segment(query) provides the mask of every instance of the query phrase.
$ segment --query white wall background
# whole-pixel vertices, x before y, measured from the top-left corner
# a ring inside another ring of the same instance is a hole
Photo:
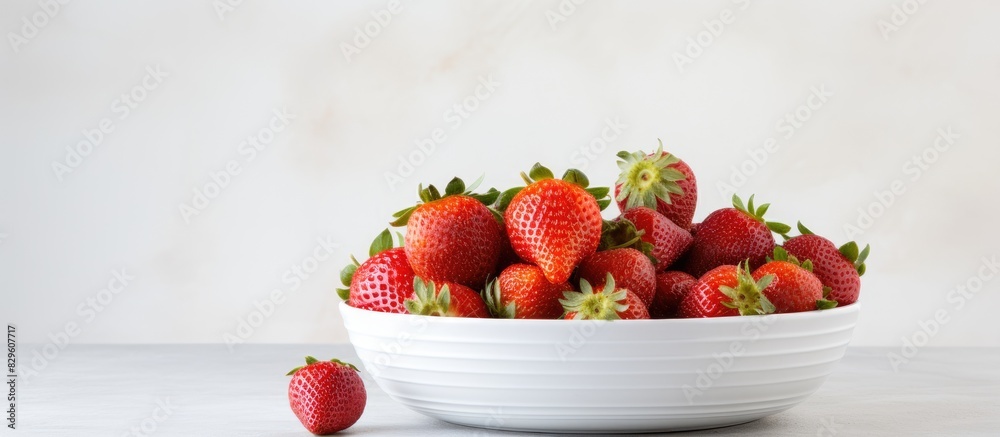
[[[473,179],[484,172],[490,185],[516,184],[517,173],[539,160],[558,170],[583,165],[594,182],[612,183],[615,151],[651,147],[658,137],[696,169],[701,189],[699,218],[729,202],[716,188],[770,137],[780,146],[737,190],[773,203],[770,218],[804,222],[839,242],[846,241],[845,229],[897,179],[906,190],[855,238],[874,246],[862,294],[864,309],[854,344],[896,346],[919,330],[918,322],[944,310],[950,321],[929,340],[932,345],[999,346],[1000,280],[988,281],[966,299],[948,293],[976,277],[983,258],[1000,255],[997,163],[1000,159],[1000,28],[996,24],[1000,3],[984,1],[927,2],[884,38],[879,27],[904,2],[587,2],[552,26],[547,14],[560,9],[560,2],[408,2],[349,63],[342,50],[387,2],[246,2],[221,16],[211,2],[76,2],[65,5],[25,43],[11,43],[11,35],[31,34],[23,22],[42,10],[35,0],[0,4],[0,27],[8,44],[0,48],[0,273],[3,321],[17,323],[24,342],[45,342],[74,323],[73,341],[82,343],[221,342],[277,288],[288,297],[246,339],[251,342],[346,342],[333,289],[349,253],[362,254],[393,212],[415,201],[417,182],[445,183],[454,174]],[[178,209],[232,160],[243,170],[188,224]],[[115,128],[82,163],[60,179],[52,168],[105,117]],[[437,128],[447,138],[393,190],[383,177]],[[296,116],[252,161],[238,151],[242,140],[267,126],[276,107]],[[674,57],[727,8],[734,17],[692,63],[679,69]],[[283,275],[310,255],[326,237],[339,248],[297,287]],[[475,93],[480,77],[501,83],[458,127],[445,111]],[[168,74],[125,118],[116,99],[141,84],[148,66]],[[814,86],[834,93],[791,134],[777,122],[806,102]],[[950,128],[960,136],[915,178],[913,158],[932,150],[938,130]],[[579,153],[600,136],[608,118],[624,123],[623,132],[591,161]],[[118,268],[135,277],[119,294],[100,293]]]

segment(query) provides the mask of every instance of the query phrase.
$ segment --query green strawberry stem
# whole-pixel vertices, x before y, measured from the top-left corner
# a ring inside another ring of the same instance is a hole
[[[286,374],[286,376],[290,376],[294,374],[303,368],[316,363],[320,361],[311,356],[305,356],[306,366],[300,366],[293,369]],[[352,364],[342,361],[336,358],[334,358],[328,361],[344,366],[346,366],[357,372],[360,370]]]
[[[449,316],[449,312],[451,300],[450,291],[448,285],[443,285],[438,292],[433,281],[425,281],[418,277],[414,277],[414,298],[405,300],[404,305],[408,312],[415,315],[438,316]]]
[[[859,251],[859,245],[854,241],[850,241],[839,248],[839,252],[853,264],[860,277],[866,272],[866,260],[870,253],[870,245],[866,244],[865,248]],[[799,221],[797,227],[801,235],[814,235],[814,233]],[[785,236],[786,241],[789,238]]]
[[[493,188],[488,189],[485,193],[475,193],[474,190],[480,186],[484,176],[480,176],[477,180],[467,187],[462,179],[455,177],[446,185],[445,194],[442,196],[437,188],[433,184],[424,189],[422,184],[418,185],[418,196],[420,201],[415,205],[396,212],[391,216],[395,219],[389,225],[396,227],[405,226],[412,214],[420,204],[432,202],[448,196],[463,195],[471,197],[482,203],[488,207],[494,203],[501,194],[497,189]],[[496,211],[493,211],[495,217],[497,217]]]
[[[766,275],[756,282],[751,275],[749,268],[749,259],[742,264],[737,266],[737,287],[720,286],[719,290],[731,300],[722,302],[722,305],[728,308],[737,309],[741,315],[761,315],[774,313],[776,308],[762,292],[774,280],[774,275]]]
[[[616,182],[621,188],[615,200],[626,202],[626,209],[642,206],[657,209],[656,203],[658,199],[668,204],[672,204],[671,194],[681,196],[685,194],[677,182],[687,178],[682,172],[670,166],[680,161],[677,157],[669,153],[664,152],[662,140],[658,140],[659,146],[652,156],[640,151],[630,153],[626,151],[620,151],[617,155],[620,159],[617,164],[621,172]]]
[[[575,313],[573,320],[620,320],[619,312],[628,310],[628,304],[623,303],[627,296],[625,290],[616,290],[614,279],[609,272],[606,277],[605,286],[599,293],[595,293],[590,283],[585,279],[580,280],[581,291],[564,291],[564,299],[559,300],[567,314]]]
[[[482,294],[488,310],[492,317],[497,318],[514,318],[516,313],[516,307],[515,302],[509,302],[506,306],[502,305],[501,290],[499,281],[496,277],[488,283]]]

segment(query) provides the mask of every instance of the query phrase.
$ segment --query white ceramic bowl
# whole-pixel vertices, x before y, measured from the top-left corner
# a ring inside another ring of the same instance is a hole
[[[697,319],[593,321],[472,319],[401,315],[360,310],[341,304],[340,309],[351,340],[367,371],[390,397],[425,415],[461,425],[519,431],[601,433],[677,431],[727,426],[751,421],[789,409],[816,392],[844,354],[859,314],[859,304],[822,311],[762,316]]]

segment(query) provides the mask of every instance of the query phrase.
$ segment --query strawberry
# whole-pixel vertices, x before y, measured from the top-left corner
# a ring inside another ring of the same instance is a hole
[[[691,233],[677,225],[665,216],[650,208],[640,206],[626,210],[621,217],[632,222],[638,230],[642,231],[641,240],[652,245],[651,256],[657,261],[655,267],[658,272],[664,271],[679,258],[686,251],[693,241]]]
[[[567,281],[579,261],[596,251],[601,235],[602,221],[600,210],[610,201],[597,199],[607,196],[608,188],[586,188],[589,182],[584,174],[572,168],[566,172],[562,180],[554,179],[552,171],[536,163],[529,175],[521,174],[527,183],[526,187],[507,191],[501,197],[508,195],[511,199],[505,209],[505,223],[512,248],[520,258],[541,268],[549,282],[560,284]]]
[[[656,293],[652,302],[649,307],[650,316],[655,319],[672,318],[677,317],[677,312],[681,302],[687,293],[698,279],[686,273],[679,271],[668,271],[656,274]]]
[[[765,204],[754,209],[754,196],[750,197],[747,208],[738,196],[733,195],[733,208],[725,208],[712,212],[698,227],[692,245],[680,269],[694,276],[699,277],[709,270],[721,265],[734,265],[749,259],[751,268],[759,267],[772,252],[776,244],[771,230],[783,235],[791,228],[784,224],[764,221],[763,216],[770,204]]]
[[[604,286],[600,291],[594,290],[590,283],[585,279],[580,280],[580,291],[566,291],[560,302],[566,312],[565,319],[570,320],[606,320],[629,319],[650,319],[649,313],[646,307],[636,294],[627,289],[617,287],[613,277],[609,272],[603,280]]]
[[[525,264],[514,264],[503,270],[499,277],[488,284],[484,294],[488,308],[492,316],[499,318],[540,319],[552,319],[559,318],[563,313],[563,308],[559,300],[565,291],[574,289],[567,283],[555,284],[549,282],[545,277],[543,272],[537,266]]]
[[[421,201],[418,205],[405,209],[394,214],[393,226],[406,226],[405,248],[408,259],[416,275],[429,280],[453,282],[477,289],[483,286],[487,278],[494,272],[502,246],[500,218],[486,206],[494,201],[499,194],[495,189],[483,194],[471,193],[481,183],[481,178],[467,189],[463,181],[455,177],[447,186],[443,197],[433,185],[418,190]]]
[[[432,281],[425,281],[416,276],[413,283],[414,293],[413,299],[407,299],[404,303],[407,310],[410,314],[431,316],[488,318],[489,314],[484,302],[479,294],[471,289],[460,284],[444,282],[437,285]]]
[[[774,275],[766,275],[757,280],[752,277],[744,262],[744,266],[730,265],[719,266],[708,272],[694,283],[682,301],[678,313],[680,317],[693,318],[769,314],[775,312],[775,306],[760,292],[773,281]]]
[[[634,293],[647,307],[653,301],[656,285],[656,273],[653,264],[648,257],[638,250],[630,248],[623,248],[597,252],[585,258],[580,262],[576,274],[581,279],[586,280],[600,289],[605,278],[609,274],[617,279],[618,288],[627,289]]]
[[[661,140],[657,151],[648,155],[643,152],[619,152],[617,156],[621,159],[618,163],[621,172],[615,187],[615,198],[621,211],[641,206],[652,208],[661,213],[683,229],[690,229],[697,201],[697,183],[693,172],[687,164],[672,154],[663,151],[663,145]]]
[[[353,263],[341,270],[341,281],[347,288],[337,289],[338,295],[354,308],[393,313],[406,313],[403,302],[413,294],[414,273],[408,262],[405,251],[402,247],[393,248],[392,237],[387,228],[373,242],[369,251],[370,258],[361,264],[352,256]]]
[[[785,250],[799,259],[812,261],[813,272],[830,291],[826,298],[836,301],[840,306],[852,304],[857,301],[860,291],[860,278],[866,271],[865,263],[870,251],[869,245],[859,252],[858,244],[852,241],[845,244],[838,249],[830,240],[814,234],[799,222],[798,228],[802,235],[790,238],[783,245]]]
[[[318,435],[332,434],[350,427],[360,418],[366,405],[367,396],[364,384],[355,366],[336,359],[328,361],[319,361],[314,357],[306,356],[306,366],[295,368],[287,374],[292,376],[288,390],[288,397],[292,411],[309,432]]]
[[[808,260],[802,263],[794,256],[789,254],[779,246],[774,248],[774,257],[762,266],[754,271],[752,275],[755,280],[759,280],[765,276],[770,275],[774,278],[768,286],[761,291],[775,307],[775,313],[789,313],[831,308],[836,306],[836,302],[825,300],[823,296],[824,288],[822,283],[812,272],[812,263]]]

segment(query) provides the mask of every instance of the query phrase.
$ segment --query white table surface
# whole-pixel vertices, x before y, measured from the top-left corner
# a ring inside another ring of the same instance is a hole
[[[158,401],[169,405],[173,412],[162,420],[150,436],[309,436],[288,408],[286,371],[302,364],[306,354],[322,358],[336,357],[360,364],[349,345],[239,345],[231,352],[222,345],[142,345],[134,346],[70,345],[43,370],[18,387],[18,431],[12,432],[5,427],[3,435],[46,436],[110,436],[133,435],[129,430],[151,417]],[[835,436],[876,435],[1000,435],[1000,349],[924,349],[908,364],[895,373],[886,356],[888,348],[851,348],[838,368],[817,394],[793,409],[751,423],[728,428],[680,434],[729,436],[782,435]],[[513,435],[517,433],[479,430],[443,423],[410,411],[392,401],[365,375],[369,402],[361,420],[341,435],[453,436],[488,435]],[[19,348],[23,366],[30,358],[31,344]]]

